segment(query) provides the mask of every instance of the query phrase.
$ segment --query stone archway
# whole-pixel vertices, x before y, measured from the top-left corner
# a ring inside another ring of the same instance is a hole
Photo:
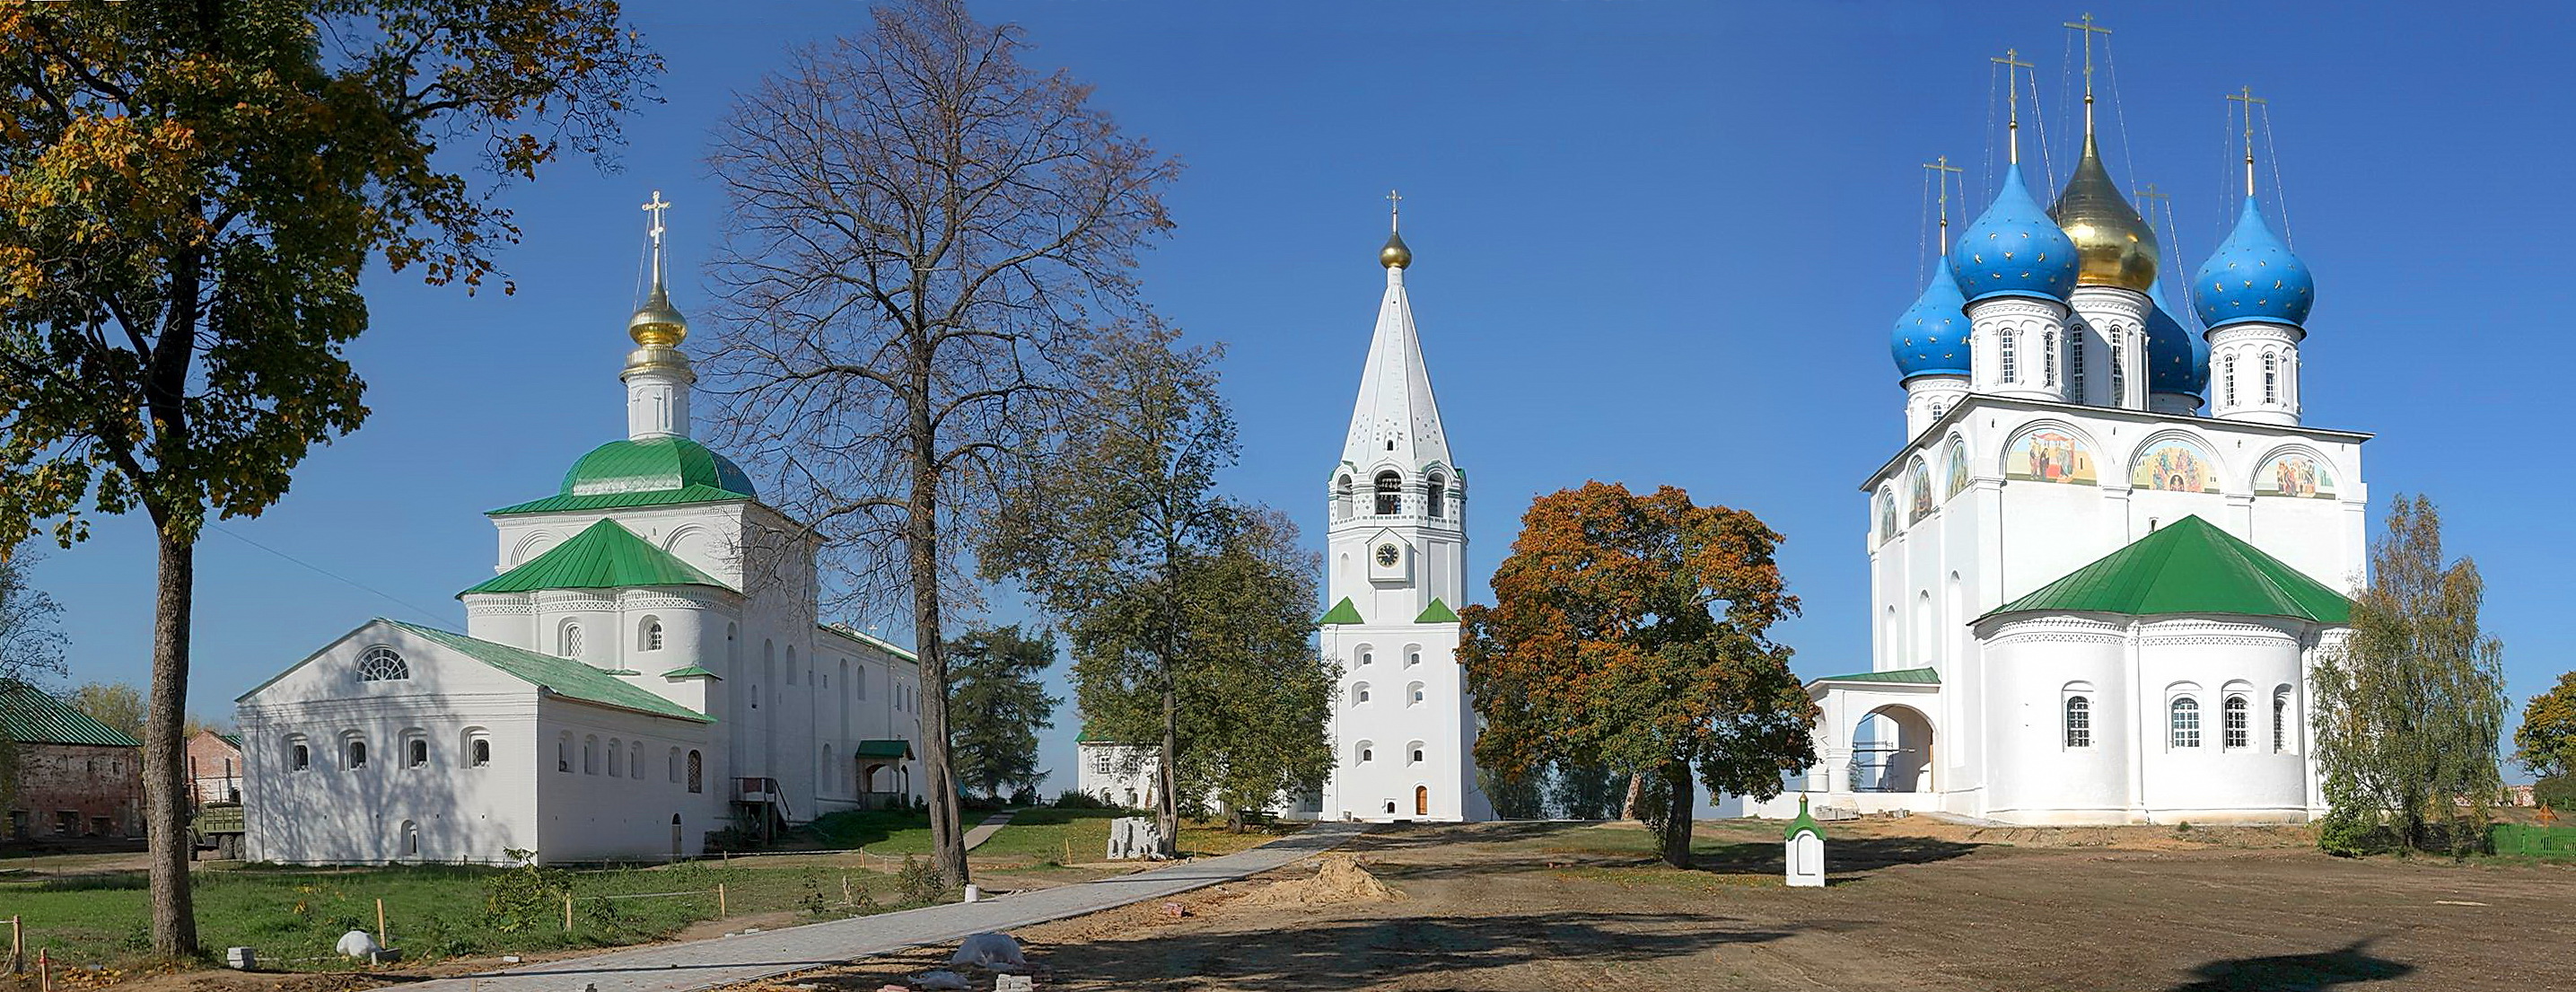
[[[1934,792],[1932,779],[1934,732],[1930,718],[1916,708],[1902,704],[1888,704],[1873,708],[1852,726],[1850,783],[1855,792]]]

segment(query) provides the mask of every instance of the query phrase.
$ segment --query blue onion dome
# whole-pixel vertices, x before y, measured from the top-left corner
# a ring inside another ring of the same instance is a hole
[[[1989,208],[1966,228],[1950,255],[1950,266],[1958,291],[1969,302],[2000,296],[2024,296],[2064,301],[2076,284],[2078,259],[2074,243],[2032,197],[2016,164],[2008,169],[2003,186]]]
[[[2194,303],[2202,322],[2211,329],[2239,322],[2256,321],[2301,326],[2312,307],[2314,286],[2310,271],[2267,227],[2254,200],[2248,197],[2234,231],[2199,270],[2195,280]]]
[[[2150,287],[2148,295],[2151,305],[2144,327],[2150,392],[2180,394],[2205,397],[2208,374],[2208,354],[2205,339],[2187,329],[2166,309],[2160,287]]]
[[[1946,272],[1935,274],[1918,299],[1900,316],[1891,334],[1891,349],[1901,378],[1929,375],[1970,375],[1969,322],[1963,312],[1965,302],[1954,280]]]

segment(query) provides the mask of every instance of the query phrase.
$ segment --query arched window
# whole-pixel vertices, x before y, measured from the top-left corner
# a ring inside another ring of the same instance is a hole
[[[2223,702],[2223,746],[2228,749],[2240,749],[2250,746],[2248,699],[2241,695],[2231,695]]]
[[[1409,648],[1407,652],[1405,664],[1408,668],[1420,664],[1422,659],[1420,650],[1417,648]]]
[[[2017,381],[2018,364],[2017,347],[2018,334],[2011,330],[2001,330],[1998,334],[2001,380],[2008,383]]]
[[[642,650],[651,651],[663,650],[665,646],[665,637],[663,624],[657,618],[648,617],[644,620],[640,640]]]
[[[2223,365],[2223,390],[2225,402],[2231,406],[2237,403],[2236,357],[2233,353],[2225,358]]]
[[[581,628],[578,622],[567,621],[560,627],[558,655],[569,658],[577,658],[581,653],[583,641]]]
[[[1402,483],[1400,475],[1393,471],[1385,471],[1375,477],[1375,512],[1380,515],[1392,515],[1401,513],[1402,495]]]
[[[1359,741],[1354,748],[1354,764],[1370,764],[1374,760],[1373,744],[1368,741]]]
[[[640,740],[631,745],[630,755],[627,768],[630,778],[640,781],[644,778],[642,759],[643,744]]]
[[[1353,684],[1351,691],[1351,702],[1354,706],[1369,702],[1371,697],[1371,691],[1368,683],[1362,682]]]
[[[2272,749],[2276,754],[2287,751],[2288,735],[2288,712],[2290,700],[2290,691],[2287,686],[2276,689],[2272,699]]]
[[[407,820],[402,822],[400,829],[400,856],[406,858],[416,858],[420,856],[420,847],[419,830],[416,821]]]
[[[703,764],[701,751],[693,749],[687,752],[685,773],[688,792],[694,794],[701,793],[703,789]]]
[[[2120,338],[2116,333],[2108,343],[2110,361],[2109,378],[2112,406],[2125,406],[2125,368],[2122,360],[2123,348]]]
[[[614,778],[623,777],[624,771],[622,757],[625,742],[616,738],[610,738],[606,750],[607,776]]]
[[[2091,747],[2090,714],[2089,698],[2078,695],[2068,697],[2065,702],[2064,719],[2064,740],[2066,748],[2087,748]]]
[[[368,762],[368,752],[366,742],[361,739],[350,739],[345,744],[345,767],[351,771],[365,768]]]
[[[2086,337],[2080,330],[2070,334],[2068,340],[2068,377],[2071,397],[2078,402],[2084,401],[2087,382],[2084,346]]]
[[[287,756],[289,769],[293,771],[308,771],[311,765],[310,750],[305,738],[297,734],[287,739]]]
[[[786,685],[798,685],[798,668],[795,649],[792,645],[785,649],[786,679]]]
[[[673,784],[679,784],[682,780],[683,773],[682,766],[682,753],[680,748],[674,747],[669,750],[667,762],[668,768],[668,779]]]
[[[582,752],[582,763],[583,773],[587,775],[595,775],[599,774],[598,751],[599,742],[597,736],[593,735],[584,738]]]
[[[2279,403],[2278,374],[2278,355],[2268,351],[2262,356],[2263,370],[2264,402],[2270,404]]]
[[[413,735],[405,739],[405,768],[425,768],[429,763],[430,748],[425,736]]]
[[[1435,471],[1427,478],[1426,513],[1431,518],[1443,518],[1446,513],[1447,489],[1445,476]]]
[[[2173,698],[2169,706],[2170,747],[2175,748],[2199,748],[2201,743],[2200,709],[2195,699],[2187,696]]]
[[[1426,690],[1423,682],[1413,682],[1407,686],[1407,706],[1421,705],[1426,699]]]
[[[397,680],[407,680],[410,675],[406,659],[389,647],[379,645],[371,647],[361,654],[357,662],[358,675],[362,682]]]
[[[1353,492],[1353,481],[1351,476],[1345,473],[1338,477],[1335,489],[1333,515],[1335,520],[1344,520],[1349,518],[1352,512]]]
[[[1359,649],[1358,656],[1358,665],[1362,667],[1367,667],[1373,664],[1373,650],[1367,646],[1363,646]]]
[[[573,760],[572,756],[573,736],[570,731],[565,731],[560,734],[558,741],[558,771],[564,773],[569,773],[573,771]]]
[[[472,767],[489,767],[491,760],[490,739],[477,736],[470,741],[470,759]]]
[[[2057,340],[2055,331],[2049,330],[2042,333],[2043,363],[2043,386],[2056,386],[2058,381],[2057,356]]]
[[[1426,751],[1423,741],[1412,741],[1407,744],[1407,766],[1421,764],[1425,759]]]

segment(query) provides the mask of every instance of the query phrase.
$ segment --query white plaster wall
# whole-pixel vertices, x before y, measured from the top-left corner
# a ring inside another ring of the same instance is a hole
[[[1459,629],[1453,624],[1331,625],[1323,630],[1322,645],[1328,659],[1342,666],[1328,733],[1336,748],[1334,771],[1324,790],[1323,818],[1377,821],[1489,819],[1492,813],[1475,785],[1473,760],[1474,718],[1463,685],[1463,671],[1455,660]],[[1372,692],[1368,702],[1355,702],[1355,687],[1365,682]],[[1427,807],[1417,814],[1416,788],[1427,789]],[[1374,756],[1363,762],[1356,752],[1366,741]],[[1411,686],[1422,686],[1423,701],[1412,702]],[[1420,762],[1411,759],[1416,746],[1424,753]]]
[[[2018,823],[2115,822],[2128,818],[2134,721],[2130,718],[2127,633],[2122,619],[2041,616],[1998,624],[1984,649],[1990,665],[1985,680],[1962,688],[1983,691],[1989,702],[1982,732],[1991,760],[1981,815]],[[2090,704],[2091,746],[2068,748],[2064,728],[2064,700],[2075,693],[2085,696]],[[2069,685],[2083,684],[2081,693],[2068,692]]]
[[[2250,621],[2244,618],[2176,618],[2139,624],[2137,630],[2140,696],[2133,711],[2141,729],[2142,802],[2151,822],[2260,822],[2303,819],[2307,810],[2306,764],[2298,753],[2271,749],[2270,700],[2276,686],[2303,687],[2302,634],[2288,621]],[[2167,720],[2168,700],[2179,691],[2189,691],[2201,705],[2201,747],[2173,748]],[[2249,746],[2231,749],[2224,746],[2223,702],[2230,684],[2242,684],[2249,701]]]
[[[672,856],[672,816],[681,817],[681,856],[699,854],[706,832],[727,826],[729,795],[714,781],[702,781],[703,792],[687,792],[685,752],[710,748],[707,725],[549,698],[541,702],[536,726],[542,762],[535,775],[538,811],[536,839],[540,859],[550,862],[609,860],[658,861]],[[571,771],[563,771],[556,751],[565,733],[572,735]],[[612,768],[606,753],[612,741],[630,757]],[[678,776],[673,775],[668,753],[677,747],[683,756]],[[598,761],[590,762],[584,749],[594,737],[599,742]],[[639,744],[645,760],[639,774],[630,761]]]

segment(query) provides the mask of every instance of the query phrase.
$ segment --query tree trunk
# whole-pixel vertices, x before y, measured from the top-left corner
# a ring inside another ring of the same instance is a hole
[[[189,876],[192,846],[188,831],[182,727],[185,721],[190,629],[193,599],[193,541],[174,538],[167,524],[158,527],[158,580],[149,704],[144,731],[144,783],[151,902],[150,929],[154,952],[168,959],[190,958],[199,952]]]
[[[1163,734],[1158,765],[1160,800],[1157,813],[1162,835],[1157,856],[1165,858],[1177,857],[1178,823],[1175,764],[1177,741],[1177,711],[1176,692],[1167,665],[1167,674],[1162,698]]]
[[[1669,795],[1667,808],[1660,832],[1661,856],[1668,865],[1678,868],[1692,867],[1690,847],[1692,837],[1693,791],[1688,762],[1676,760],[1665,764],[1659,771]]]
[[[1623,802],[1619,818],[1623,820],[1640,820],[1640,806],[1645,778],[1641,775],[1631,775]]]
[[[914,628],[922,691],[920,695],[925,788],[936,863],[947,886],[960,889],[970,881],[956,784],[954,780],[947,715],[949,682],[942,634],[937,524],[939,468],[933,448],[935,441],[926,406],[914,403],[912,486],[906,522],[906,543],[914,603]]]

